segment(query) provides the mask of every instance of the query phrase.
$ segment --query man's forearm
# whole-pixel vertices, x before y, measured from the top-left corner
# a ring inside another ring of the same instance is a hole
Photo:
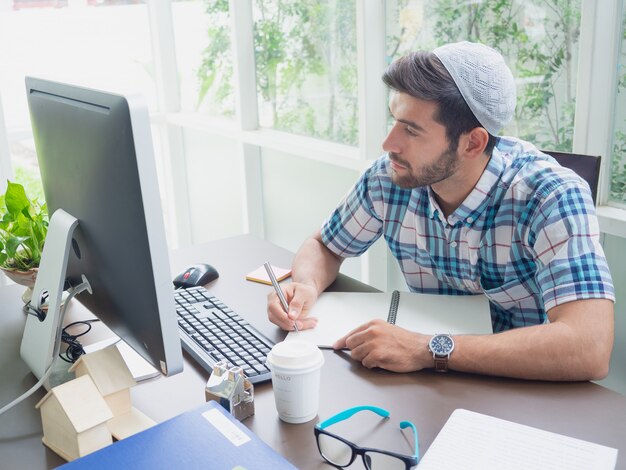
[[[322,244],[318,233],[315,236],[308,239],[302,244],[295,257],[292,268],[292,280],[296,282],[313,285],[317,289],[318,295],[336,279],[341,264],[343,260],[332,253]]]
[[[585,308],[585,313],[573,311],[565,318],[548,324],[516,329],[490,336],[459,336],[455,338],[456,346],[450,360],[450,367],[457,370],[482,374],[530,379],[551,380],[587,380],[603,378],[607,373],[613,341],[612,315],[612,302],[599,300],[578,301],[576,307]],[[574,302],[567,307],[574,307]]]

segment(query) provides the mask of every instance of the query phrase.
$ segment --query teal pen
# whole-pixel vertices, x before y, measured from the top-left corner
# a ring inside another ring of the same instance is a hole
[[[267,272],[271,282],[279,298],[282,307],[284,311],[288,314],[289,310],[288,304],[285,297],[283,292],[279,285],[277,279],[269,262],[265,262],[264,266]],[[294,331],[299,332],[296,322],[293,322]]]

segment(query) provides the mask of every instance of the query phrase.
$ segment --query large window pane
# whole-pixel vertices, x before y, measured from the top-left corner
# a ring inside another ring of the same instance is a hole
[[[34,75],[39,77],[71,82],[91,87],[123,92],[142,92],[147,98],[152,109],[156,108],[156,97],[147,10],[146,4],[108,5],[105,1],[101,7],[89,6],[86,1],[68,2],[69,6],[57,8],[37,7],[4,10],[0,16],[0,82],[8,130],[29,127],[24,82],[24,75]]]
[[[619,75],[616,106],[615,129],[613,144],[613,153],[611,163],[611,172],[610,199],[621,204],[626,204],[626,8],[624,14],[624,19],[622,23],[622,39],[618,70]]]
[[[481,42],[501,51],[516,78],[518,95],[516,112],[512,122],[502,133],[518,136],[546,149],[572,151],[577,61],[579,40],[581,0],[483,0],[479,2],[460,2],[452,0],[387,0],[387,51],[392,59],[412,50],[433,48],[446,43],[464,40]]]
[[[356,144],[358,140],[357,85],[355,17],[355,2],[344,0],[322,0],[313,2],[306,0],[254,0],[254,33],[257,83],[259,100],[259,118],[262,126],[348,144]]]
[[[152,109],[156,108],[156,96],[147,9],[146,5],[134,0],[121,1],[106,0],[100,1],[77,0],[69,2],[0,2],[0,87],[11,151],[11,156],[16,179],[26,183],[40,179],[32,143],[28,138],[30,127],[25,91],[24,76],[29,75],[74,83],[89,87],[124,93],[143,93]]]
[[[41,202],[45,201],[35,149],[34,139],[30,137],[25,139],[13,140],[10,144],[9,149],[11,157],[13,170],[13,179],[23,185],[29,198],[35,198]]]
[[[233,89],[233,65],[230,35],[231,29],[228,0],[193,0],[172,2],[172,10],[180,84],[181,106],[184,111],[196,111],[212,115],[233,116],[235,111]]]

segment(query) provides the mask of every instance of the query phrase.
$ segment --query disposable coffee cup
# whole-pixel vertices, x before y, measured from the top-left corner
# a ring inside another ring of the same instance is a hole
[[[317,415],[319,406],[319,394],[321,367],[325,361],[320,349],[313,343],[297,339],[290,339],[276,344],[269,353],[267,357],[267,364],[271,372],[274,395],[279,418],[288,423],[303,423],[311,420]]]

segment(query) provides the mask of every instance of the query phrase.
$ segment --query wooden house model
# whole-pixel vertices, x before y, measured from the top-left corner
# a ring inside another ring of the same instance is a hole
[[[119,440],[151,427],[156,423],[138,410],[132,407],[130,389],[136,383],[122,356],[117,347],[115,345],[81,356],[70,368],[78,377],[86,375],[90,376],[98,390],[112,411],[113,416],[108,423],[109,430],[114,437]]]
[[[83,376],[52,388],[37,404],[36,408],[40,409],[43,429],[43,443],[57,454],[69,461],[73,460],[100,449],[112,443],[112,437],[107,425],[108,420],[114,416],[112,412],[89,376]]]

